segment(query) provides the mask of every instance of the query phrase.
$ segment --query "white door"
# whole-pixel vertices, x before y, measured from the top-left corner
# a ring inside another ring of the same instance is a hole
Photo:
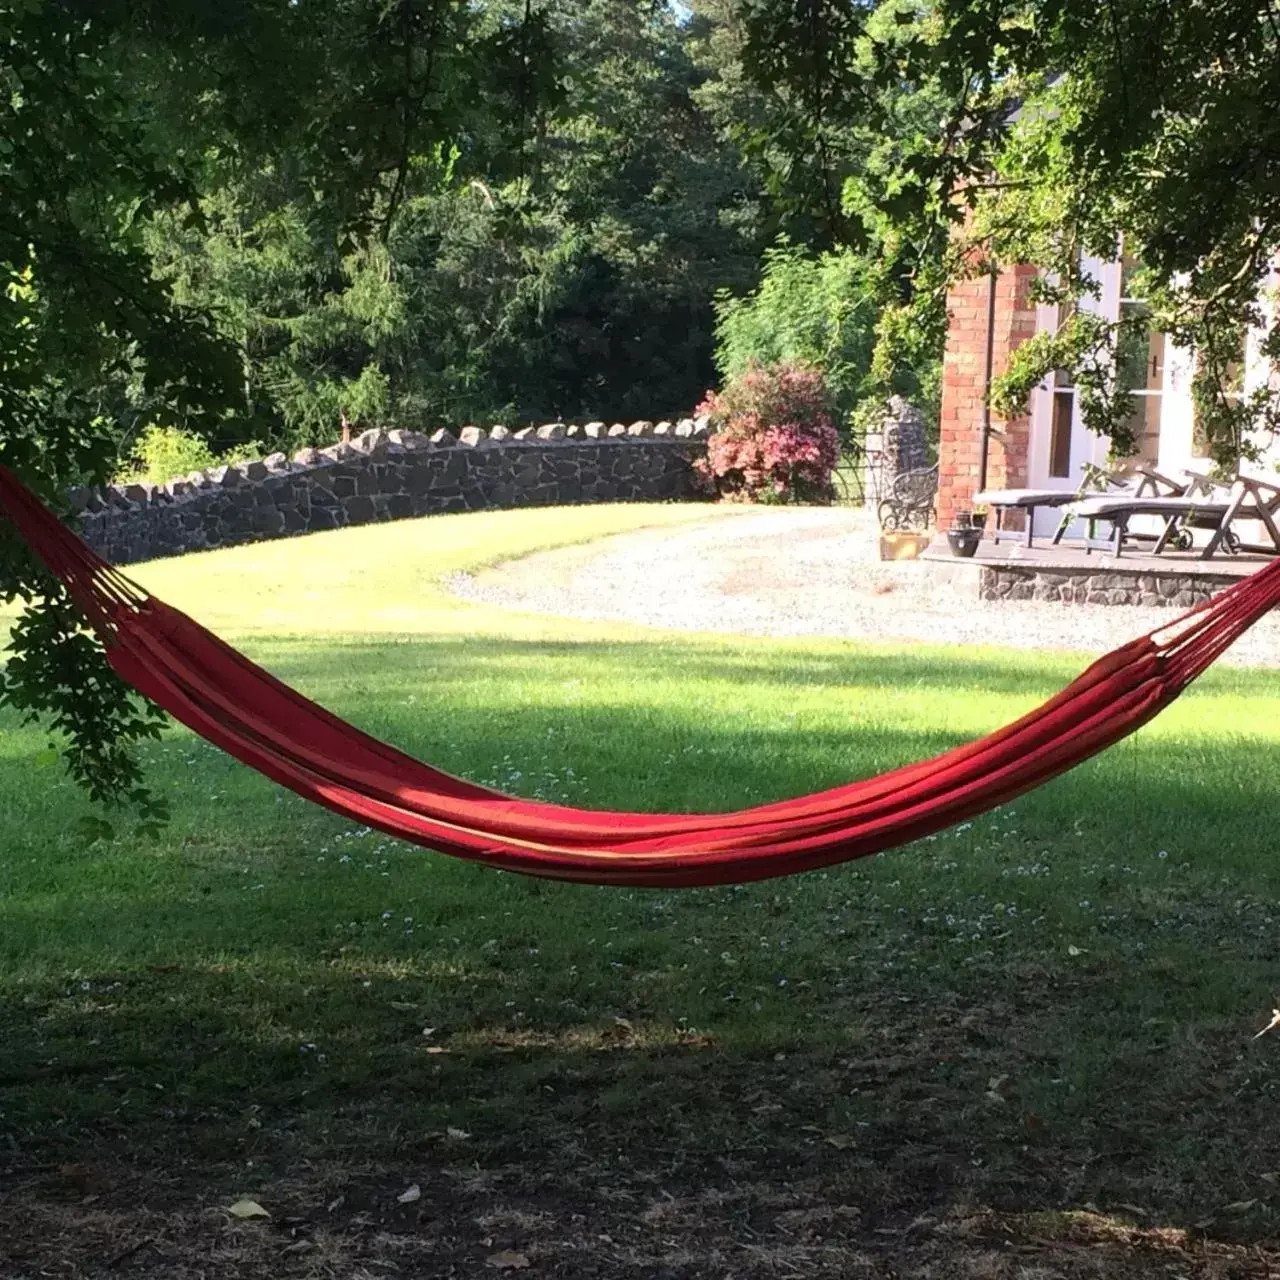
[[[1109,443],[1086,428],[1081,420],[1077,395],[1068,378],[1060,373],[1052,375],[1031,394],[1028,469],[1028,488],[1075,492],[1081,485],[1085,464],[1104,465]],[[1083,268],[1101,283],[1101,297],[1084,296],[1078,303],[1080,309],[1113,317],[1119,313],[1120,264],[1086,257]],[[1037,536],[1051,536],[1057,529],[1062,512],[1047,506],[1034,510],[1034,531]],[[1066,309],[1053,305],[1037,308],[1037,331],[1056,330],[1066,315]],[[1083,536],[1083,527],[1074,523],[1067,532],[1068,537]]]

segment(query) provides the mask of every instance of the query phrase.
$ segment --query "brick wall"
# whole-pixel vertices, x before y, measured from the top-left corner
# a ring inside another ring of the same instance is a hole
[[[988,316],[988,277],[984,275],[954,285],[948,297],[949,327],[944,359],[939,446],[939,492],[937,501],[939,528],[949,528],[956,510],[969,510],[979,483]],[[1013,351],[1035,333],[1035,307],[1027,295],[1037,270],[1033,267],[1020,265],[1003,271],[997,279],[993,350],[993,373],[998,376],[1006,367]],[[1018,487],[1026,485],[1030,422],[1028,414],[1007,421],[992,415],[992,427],[1004,434],[990,437],[987,473],[987,488]]]

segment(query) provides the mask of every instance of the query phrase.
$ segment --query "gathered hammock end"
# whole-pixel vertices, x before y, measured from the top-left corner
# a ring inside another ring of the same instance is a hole
[[[978,740],[917,764],[806,796],[721,814],[664,814],[593,810],[522,800],[447,774],[378,741],[293,690],[178,610],[151,596],[96,554],[10,471],[0,466],[0,508],[72,596],[104,643],[109,663],[122,679],[206,740],[309,801],[407,842],[494,867],[540,877],[605,885],[675,888],[747,882],[828,867],[905,844],[1001,805],[1059,775],[1132,733],[1167,706],[1247,629],[1280,601],[1280,561],[1270,564],[1192,611],[1098,659],[1060,693],[1014,723]]]

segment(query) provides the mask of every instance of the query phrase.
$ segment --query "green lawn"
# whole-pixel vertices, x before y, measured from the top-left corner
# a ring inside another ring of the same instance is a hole
[[[90,809],[46,756],[42,733],[0,719],[0,1276],[95,1274],[137,1244],[109,1273],[336,1276],[484,1274],[615,1276],[1252,1274],[1270,1255],[1280,1191],[1273,1038],[1250,1039],[1277,1001],[1280,694],[1273,672],[1221,669],[1135,738],[1008,808],[942,836],[830,873],[736,889],[657,894],[554,885],[484,871],[354,828],[276,788],[178,729],[147,749],[150,779],[173,800],[174,822],[159,842],[77,843],[77,819]],[[810,790],[933,753],[1007,721],[1062,685],[1084,660],[988,650],[766,642],[570,622],[460,605],[439,588],[441,575],[511,555],[659,522],[734,517],[704,508],[618,507],[446,517],[328,534],[140,567],[134,576],[342,715],[442,767],[528,796],[634,808],[728,808]],[[218,1210],[243,1195],[262,1202],[272,1219],[238,1224]]]

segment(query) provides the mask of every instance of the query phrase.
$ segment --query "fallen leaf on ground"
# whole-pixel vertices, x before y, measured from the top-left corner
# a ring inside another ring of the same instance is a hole
[[[455,1127],[448,1127],[446,1131],[448,1137],[455,1140],[462,1141],[468,1140],[471,1136],[469,1132],[463,1129]]]
[[[1069,957],[1078,957],[1086,953],[1085,950],[1073,945],[1069,945],[1067,949]]]
[[[1230,1203],[1224,1206],[1222,1211],[1229,1213],[1244,1213],[1256,1206],[1258,1202],[1256,1199],[1249,1199]]]
[[[489,1256],[486,1260],[487,1265],[499,1270],[519,1270],[528,1269],[531,1264],[527,1255],[521,1252],[507,1251],[502,1251]]]
[[[844,1134],[831,1134],[826,1136],[825,1140],[827,1144],[839,1150],[845,1150],[851,1148],[855,1145],[855,1140],[852,1136]]]
[[[228,1211],[231,1215],[239,1219],[269,1218],[271,1214],[257,1202],[251,1199],[241,1199],[229,1206]]]
[[[419,1184],[413,1183],[397,1197],[398,1203],[405,1204],[411,1203],[417,1201],[421,1198],[421,1192]]]

